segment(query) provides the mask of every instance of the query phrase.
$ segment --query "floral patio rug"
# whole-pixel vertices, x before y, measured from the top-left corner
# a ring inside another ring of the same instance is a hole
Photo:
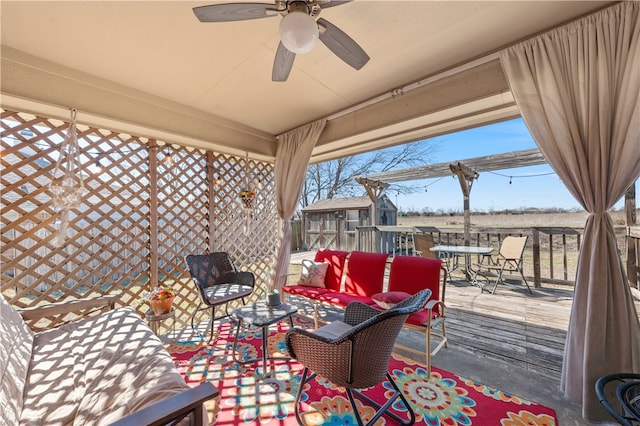
[[[207,404],[211,424],[222,426],[251,424],[288,426],[297,424],[293,407],[303,366],[295,361],[272,360],[264,376],[261,362],[244,364],[234,361],[231,354],[235,329],[228,323],[219,326],[217,338],[210,343],[198,341],[170,343],[168,347],[176,365],[188,384],[195,386],[204,381],[212,382],[220,391],[220,398]],[[496,425],[509,426],[558,425],[554,410],[519,397],[436,368],[432,369],[431,377],[427,378],[426,368],[414,361],[394,354],[390,361],[389,370],[413,406],[417,425],[465,426],[470,425],[491,426]],[[303,418],[307,425],[357,425],[346,395],[329,382],[319,378],[305,385],[302,401]],[[261,357],[261,331],[248,329],[241,332],[237,356],[240,361]],[[286,354],[284,339],[288,323],[281,323],[272,327],[268,342],[268,350],[271,355]],[[387,381],[363,392],[374,400],[384,403],[393,391]],[[363,420],[373,415],[373,409],[358,401]],[[376,426],[397,424],[393,420],[383,417],[376,422]],[[309,323],[296,318],[296,326],[309,327]],[[397,412],[402,415],[402,404],[396,403]]]

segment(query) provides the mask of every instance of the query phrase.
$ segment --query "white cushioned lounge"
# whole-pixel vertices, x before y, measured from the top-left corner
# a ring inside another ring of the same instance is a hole
[[[0,398],[2,417],[0,424],[15,425],[108,425],[120,420],[124,424],[142,424],[134,417],[125,417],[146,408],[157,416],[168,416],[167,411],[174,413],[192,412],[197,422],[207,424],[202,409],[202,401],[217,395],[217,390],[211,385],[198,389],[189,387],[176,369],[169,354],[160,340],[131,308],[119,308],[55,328],[35,333],[27,325],[20,313],[0,295],[0,375],[1,379]],[[198,409],[168,406],[168,397],[196,395],[200,398]],[[160,410],[150,407],[159,400],[165,409]],[[32,309],[26,315],[34,317]]]

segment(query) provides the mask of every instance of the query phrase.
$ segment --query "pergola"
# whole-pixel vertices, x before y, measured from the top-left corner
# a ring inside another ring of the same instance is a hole
[[[538,149],[530,149],[480,157],[470,158],[454,162],[445,162],[379,173],[356,177],[356,181],[362,185],[375,205],[375,200],[382,195],[390,183],[444,177],[453,175],[458,177],[463,198],[464,232],[464,245],[470,245],[470,198],[473,181],[478,178],[480,173],[485,172],[546,164],[546,160]],[[631,232],[635,232],[636,218],[636,194],[634,181],[625,194],[626,224]],[[634,244],[627,244],[627,277],[631,286],[636,287],[637,281],[636,248]]]
[[[470,195],[473,183],[478,177],[481,172],[500,170],[537,165],[546,164],[545,158],[538,149],[533,149],[466,159],[455,162],[446,162],[368,175],[355,179],[364,186],[368,194],[374,202],[381,193],[380,189],[388,187],[389,183],[434,178],[449,176],[453,174],[458,177],[463,198],[464,228],[464,239],[465,245],[469,245],[470,239]],[[376,191],[372,188],[379,189]]]

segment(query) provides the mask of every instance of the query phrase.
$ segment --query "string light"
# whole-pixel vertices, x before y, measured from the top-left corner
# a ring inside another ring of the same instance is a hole
[[[491,171],[488,172],[491,173],[495,175],[507,178],[509,178],[509,184],[512,184],[513,179],[518,178],[528,178],[545,176],[549,175],[553,175],[556,173],[554,172],[549,172],[534,174],[518,176],[514,176],[503,174],[497,172]]]
[[[442,176],[429,184],[425,186],[425,193],[428,192],[428,187],[432,185],[433,185],[441,180],[447,176]]]

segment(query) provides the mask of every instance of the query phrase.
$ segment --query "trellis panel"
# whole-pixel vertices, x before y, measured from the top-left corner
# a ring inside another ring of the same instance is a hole
[[[178,326],[186,325],[198,299],[183,259],[187,254],[205,252],[211,249],[229,251],[240,269],[251,270],[257,275],[259,290],[254,297],[262,297],[277,244],[272,165],[115,132],[78,125],[78,135],[86,192],[81,206],[70,213],[70,228],[64,247],[57,248],[51,242],[57,215],[47,189],[68,125],[61,121],[10,111],[2,111],[2,148],[0,184],[2,216],[2,294],[13,304],[19,307],[120,292],[119,304],[137,307],[141,295],[158,284],[173,286],[179,294],[176,302]],[[250,212],[242,208],[238,193],[248,183],[256,186],[257,196],[255,208]],[[44,327],[59,325],[65,318],[57,318]],[[248,222],[249,233],[240,232]]]

